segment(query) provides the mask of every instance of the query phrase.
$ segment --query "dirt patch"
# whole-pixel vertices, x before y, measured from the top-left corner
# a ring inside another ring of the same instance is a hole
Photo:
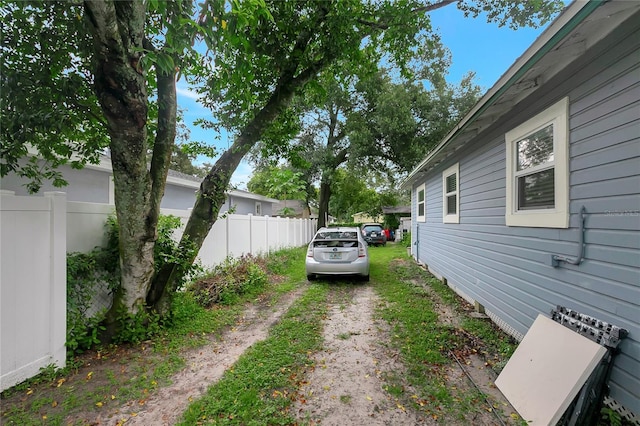
[[[314,356],[315,363],[308,371],[292,410],[297,416],[301,424],[314,425],[408,425],[445,423],[451,425],[495,425],[516,424],[516,420],[510,416],[517,413],[494,385],[495,375],[484,359],[472,350],[449,354],[452,362],[441,371],[445,378],[452,393],[461,397],[476,394],[473,404],[476,408],[473,413],[466,413],[466,419],[462,421],[455,418],[442,418],[443,411],[436,418],[429,412],[416,409],[417,406],[407,401],[414,393],[403,377],[404,367],[400,361],[398,350],[392,348],[388,324],[382,320],[376,320],[375,310],[382,303],[371,286],[355,286],[333,289],[328,314],[324,324],[324,349]],[[414,282],[427,291],[441,323],[452,327],[452,332],[465,334],[459,327],[463,313],[457,312],[439,298],[436,292],[420,283]],[[394,377],[400,380],[402,389],[388,389],[398,385],[396,379],[391,386],[387,381],[386,377]]]
[[[315,355],[315,363],[300,388],[296,404],[292,409],[302,423],[329,425],[412,425],[425,422],[417,413],[402,404],[385,390],[384,374],[396,373],[403,368],[385,349],[380,340],[387,340],[387,325],[374,319],[374,311],[379,299],[370,286],[357,286],[342,297],[335,297],[330,306],[327,318],[324,325],[324,349]]]
[[[287,294],[273,306],[250,305],[234,327],[223,333],[219,339],[212,339],[209,345],[185,353],[186,367],[173,377],[170,385],[161,388],[145,401],[144,405],[140,405],[140,401],[132,400],[118,408],[96,416],[92,415],[76,416],[68,421],[94,425],[115,425],[119,424],[134,425],[158,425],[167,426],[175,424],[192,401],[206,392],[207,388],[220,379],[226,370],[235,363],[242,353],[255,343],[266,338],[270,328],[302,293],[302,288],[295,292]]]

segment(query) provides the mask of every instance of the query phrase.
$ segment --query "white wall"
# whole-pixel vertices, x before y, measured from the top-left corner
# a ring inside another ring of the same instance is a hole
[[[64,368],[66,357],[66,195],[58,192],[45,193],[44,197],[15,196],[12,191],[0,191],[0,307],[0,390],[4,390],[37,374],[41,368],[51,364]]]

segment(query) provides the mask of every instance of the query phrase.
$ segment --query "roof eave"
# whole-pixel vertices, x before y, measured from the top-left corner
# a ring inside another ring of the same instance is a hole
[[[572,30],[598,7],[603,3],[599,1],[573,1],[556,19],[516,61],[485,94],[481,99],[427,156],[423,161],[418,164],[400,185],[401,190],[409,189],[418,179],[424,173],[424,169],[439,156],[446,147],[471,123],[478,119],[486,109],[497,102],[505,91],[517,83],[519,79],[526,71],[532,67],[551,49],[557,44]]]

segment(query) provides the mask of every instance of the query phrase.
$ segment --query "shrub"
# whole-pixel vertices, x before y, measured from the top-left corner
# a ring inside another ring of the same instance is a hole
[[[81,352],[98,343],[100,332],[105,328],[101,325],[110,306],[109,301],[100,309],[96,309],[96,295],[100,292],[106,292],[110,301],[120,285],[118,224],[116,217],[112,215],[107,220],[105,224],[107,240],[106,246],[96,248],[88,253],[70,253],[67,257],[67,346],[70,356]],[[181,262],[185,257],[178,250],[178,242],[172,238],[174,231],[181,226],[180,217],[161,215],[158,224],[158,237],[154,250],[154,258],[156,272],[168,262]],[[142,312],[135,315],[119,315],[117,319],[121,333],[113,339],[118,343],[127,342],[138,342],[147,338],[160,330],[160,322],[157,315]],[[203,268],[197,264],[182,265],[185,273],[180,283],[181,287],[189,279],[203,272]]]
[[[409,247],[411,246],[411,234],[410,232],[406,232],[405,234],[404,232],[400,243],[402,246]]]

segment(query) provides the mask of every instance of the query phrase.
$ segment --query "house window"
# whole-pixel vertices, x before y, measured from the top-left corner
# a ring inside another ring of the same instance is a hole
[[[423,184],[417,188],[417,221],[422,222],[426,222],[426,216],[425,185]]]
[[[459,223],[459,166],[457,163],[443,172],[443,223]]]
[[[261,206],[261,202],[255,202],[255,215],[259,216],[262,215]]]
[[[506,205],[505,222],[509,226],[568,228],[568,104],[568,97],[564,99],[512,130],[506,133],[506,191]]]

